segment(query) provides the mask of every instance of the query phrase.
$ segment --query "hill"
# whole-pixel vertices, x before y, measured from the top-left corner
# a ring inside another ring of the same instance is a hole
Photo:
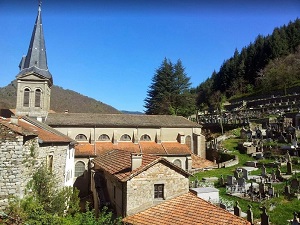
[[[122,113],[111,106],[101,102],[94,99],[80,94],[74,91],[64,89],[61,87],[53,85],[51,91],[51,105],[50,103],[51,110],[54,110],[56,112],[63,112],[66,110],[73,113],[104,113],[102,114],[109,113]],[[15,79],[8,85],[4,87],[0,88],[0,109],[10,109],[15,108],[16,104],[16,94],[17,84]]]

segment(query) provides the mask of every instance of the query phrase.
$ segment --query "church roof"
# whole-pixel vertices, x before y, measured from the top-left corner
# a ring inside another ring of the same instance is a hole
[[[49,113],[46,122],[49,126],[58,127],[64,126],[81,127],[85,126],[92,127],[132,127],[159,128],[163,127],[168,128],[201,128],[201,125],[191,121],[181,116],[163,115],[145,115],[123,114],[106,114],[84,113]]]
[[[50,80],[51,86],[53,82],[51,73],[49,72],[47,63],[46,50],[44,36],[42,22],[41,9],[41,5],[39,5],[38,12],[34,27],[31,38],[30,43],[27,54],[26,56],[23,56],[20,65],[20,70],[21,70],[17,76],[17,78],[19,78],[30,73],[34,73]]]

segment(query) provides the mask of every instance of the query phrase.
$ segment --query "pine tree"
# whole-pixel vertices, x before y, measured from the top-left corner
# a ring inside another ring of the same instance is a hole
[[[160,67],[157,69],[155,74],[152,79],[152,84],[149,86],[148,95],[145,101],[146,114],[163,114],[188,116],[194,112],[196,95],[190,93],[190,78],[186,75],[185,70],[180,59],[174,66],[171,61],[165,58]]]

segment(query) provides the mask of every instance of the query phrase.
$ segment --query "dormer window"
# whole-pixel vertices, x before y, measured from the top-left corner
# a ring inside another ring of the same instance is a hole
[[[121,136],[120,141],[131,141],[131,137],[127,134],[125,134]]]
[[[87,141],[87,137],[83,134],[78,134],[75,138],[76,141]]]

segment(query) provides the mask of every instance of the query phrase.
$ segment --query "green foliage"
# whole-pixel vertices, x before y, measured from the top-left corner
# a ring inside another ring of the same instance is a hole
[[[160,67],[156,71],[152,79],[152,83],[149,87],[145,101],[146,114],[153,115],[159,114],[176,115],[189,116],[195,112],[195,104],[196,94],[190,91],[190,78],[186,76],[185,70],[180,60],[175,64],[165,58]]]
[[[202,107],[206,105],[210,106],[207,101],[215,92],[219,91],[228,98],[232,98],[234,96],[242,96],[252,94],[256,92],[273,90],[275,88],[276,90],[281,89],[286,93],[287,88],[299,81],[299,57],[295,57],[300,44],[300,19],[297,19],[293,22],[291,22],[286,26],[275,28],[272,34],[266,37],[259,35],[253,43],[242,49],[240,53],[235,49],[234,55],[223,63],[220,68],[219,72],[214,72],[211,77],[201,84],[199,85],[198,90],[197,107]]]
[[[34,173],[32,180],[28,184],[28,188],[26,196],[22,199],[12,198],[6,213],[10,218],[14,218],[16,224],[41,225],[116,225],[121,224],[120,219],[114,220],[111,212],[108,212],[107,208],[104,208],[97,219],[95,216],[95,212],[87,207],[86,212],[82,213],[80,211],[78,195],[79,191],[70,187],[57,188],[57,183],[54,176],[51,172],[47,171],[46,167],[42,166]]]

